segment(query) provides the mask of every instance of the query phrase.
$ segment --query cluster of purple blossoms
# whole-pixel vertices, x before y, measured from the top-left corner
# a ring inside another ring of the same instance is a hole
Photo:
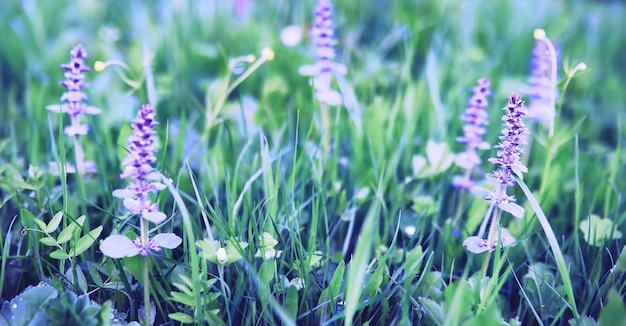
[[[161,251],[161,247],[153,237],[153,239],[149,239],[147,245],[145,246],[143,245],[141,239],[137,238],[132,242],[136,245],[140,255],[144,257],[147,257],[150,252],[159,252]]]
[[[472,236],[466,239],[463,244],[466,249],[475,254],[492,251],[497,247],[498,239],[502,238],[502,248],[512,245],[516,240],[507,229],[500,226],[497,212],[491,213],[494,207],[507,212],[518,218],[524,217],[524,208],[514,203],[515,197],[507,195],[507,187],[514,184],[515,176],[527,171],[526,167],[520,162],[520,155],[524,152],[520,147],[526,143],[527,128],[522,120],[525,114],[521,95],[513,93],[508,101],[508,105],[502,109],[507,113],[502,118],[504,125],[499,143],[493,147],[497,149],[497,157],[488,160],[499,167],[492,175],[488,176],[495,185],[495,189],[488,194],[486,198],[492,202],[490,208],[486,214],[477,236]],[[482,237],[488,221],[491,221],[491,227],[486,240]]]
[[[556,72],[555,65],[558,65],[558,52],[555,56],[557,62],[552,62],[549,46],[546,43],[551,41],[544,37],[536,40],[532,53],[531,68],[531,73],[528,80],[530,87],[526,93],[531,101],[528,107],[526,117],[532,119],[540,121],[548,121],[556,116],[556,111],[554,102],[557,95],[557,91],[552,79],[556,80],[557,76],[552,76],[553,71]]]
[[[309,34],[314,47],[313,55],[316,60],[315,65],[306,65],[299,68],[299,74],[307,76],[313,76],[313,81],[315,92],[315,97],[321,102],[331,105],[340,105],[342,101],[340,93],[332,89],[331,85],[333,74],[339,74],[343,75],[347,73],[347,68],[343,65],[333,61],[336,55],[334,47],[337,44],[332,19],[333,12],[331,0],[319,0],[314,10],[315,16],[312,27]]]
[[[488,123],[488,114],[486,110],[488,106],[488,101],[487,97],[492,95],[490,88],[490,81],[485,77],[478,80],[478,85],[472,88],[473,95],[468,102],[468,106],[465,110],[461,118],[464,123],[463,131],[464,135],[457,138],[457,141],[466,144],[466,151],[457,155],[455,162],[458,166],[465,169],[466,173],[462,176],[455,176],[452,183],[455,187],[468,190],[474,185],[471,175],[473,168],[481,163],[481,159],[477,153],[477,149],[489,149],[490,145],[482,139],[486,131],[485,125]]]
[[[113,192],[113,196],[123,199],[124,206],[133,214],[137,215],[146,220],[157,224],[165,220],[166,215],[158,210],[158,205],[150,200],[149,196],[165,188],[163,184],[159,182],[160,176],[151,164],[156,161],[155,152],[155,148],[156,132],[154,128],[157,123],[154,119],[155,115],[155,111],[152,105],[144,104],[139,112],[137,117],[132,123],[132,135],[128,137],[129,153],[122,162],[124,169],[120,176],[123,179],[127,179],[131,181],[124,189],[118,189]]]
[[[499,165],[499,169],[493,173],[492,177],[497,181],[495,190],[487,197],[502,208],[501,205],[514,201],[513,197],[507,195],[506,188],[514,184],[514,172],[517,176],[528,170],[520,160],[520,156],[523,152],[521,146],[527,144],[526,135],[528,134],[528,130],[521,118],[526,114],[520,94],[513,93],[509,99],[507,106],[502,109],[507,112],[502,118],[504,125],[500,138],[500,143],[494,146],[497,150],[497,157],[488,159],[490,163]]]
[[[71,124],[64,129],[64,133],[69,136],[86,135],[90,128],[85,124],[81,124],[80,117],[86,114],[100,114],[101,110],[95,107],[89,106],[84,102],[89,98],[82,90],[86,85],[83,74],[91,69],[84,62],[88,55],[82,44],[77,44],[70,52],[70,62],[65,64],[61,64],[61,67],[67,71],[64,74],[65,79],[60,83],[68,90],[62,94],[60,99],[63,104],[59,105],[49,105],[46,109],[53,112],[60,113],[66,113],[70,116]]]

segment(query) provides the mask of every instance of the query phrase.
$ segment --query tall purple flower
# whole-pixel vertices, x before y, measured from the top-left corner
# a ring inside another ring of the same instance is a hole
[[[488,122],[488,114],[486,110],[488,106],[488,101],[487,97],[491,95],[489,80],[485,77],[478,80],[478,85],[472,88],[473,95],[470,99],[468,105],[461,118],[464,123],[463,129],[464,135],[457,138],[457,141],[466,144],[466,150],[457,155],[455,162],[458,166],[464,168],[467,172],[462,176],[456,176],[453,180],[453,186],[464,189],[471,189],[474,184],[471,175],[473,168],[481,163],[481,159],[477,153],[477,149],[489,149],[490,145],[482,139],[486,131],[485,126]]]
[[[152,202],[149,197],[161,190],[166,186],[159,182],[160,176],[152,166],[156,159],[154,154],[156,151],[155,147],[156,133],[154,129],[155,125],[159,123],[154,120],[155,115],[155,111],[152,105],[144,104],[139,112],[137,117],[132,123],[132,135],[128,137],[129,154],[123,159],[122,164],[125,168],[119,177],[131,181],[125,188],[113,191],[113,196],[124,199],[124,206],[132,213],[140,216],[144,219],[157,224],[165,220],[166,215],[159,211],[157,204]]]
[[[347,69],[344,65],[334,62],[336,54],[334,47],[337,43],[332,20],[333,12],[331,0],[319,0],[314,10],[315,15],[312,27],[309,34],[314,47],[313,52],[313,56],[316,60],[315,65],[307,65],[300,67],[299,73],[308,76],[313,76],[313,80],[315,91],[315,97],[321,102],[331,105],[340,105],[342,100],[338,91],[331,89],[331,83],[333,74],[347,74]]]
[[[493,147],[497,149],[497,157],[488,160],[499,167],[493,174],[488,176],[496,188],[485,197],[492,202],[481,225],[477,236],[471,236],[464,240],[463,245],[469,251],[476,254],[491,251],[497,248],[498,240],[502,238],[502,248],[512,245],[516,240],[507,229],[500,226],[500,215],[498,210],[493,210],[494,207],[507,212],[518,218],[524,217],[524,209],[514,202],[514,197],[507,194],[507,187],[514,184],[515,176],[527,171],[526,167],[520,162],[520,156],[523,152],[521,146],[526,143],[527,128],[522,120],[525,114],[522,98],[519,94],[513,93],[509,99],[507,106],[502,109],[507,113],[502,117],[504,124],[499,143]],[[491,225],[486,239],[482,236],[489,221]]]
[[[493,173],[492,177],[497,181],[495,190],[487,197],[501,208],[508,211],[508,204],[515,199],[507,195],[506,188],[514,183],[514,173],[519,176],[523,172],[527,172],[527,169],[520,160],[520,156],[523,152],[521,146],[527,144],[526,135],[528,134],[528,130],[522,119],[526,112],[523,106],[523,102],[519,94],[513,93],[509,99],[507,106],[502,109],[507,113],[502,118],[504,125],[500,138],[500,143],[494,146],[497,150],[497,158],[489,158],[489,162],[497,165],[499,169]]]
[[[527,111],[527,118],[543,121],[551,121],[556,115],[555,103],[558,93],[556,89],[557,74],[559,58],[559,54],[556,45],[551,42],[546,36],[544,30],[536,30],[534,34],[536,41],[532,51],[531,69],[531,73],[528,80],[530,87],[527,92],[530,102]]]
[[[64,128],[64,133],[69,136],[87,135],[89,128],[86,124],[82,124],[80,120],[81,116],[88,114],[100,114],[101,110],[97,108],[90,106],[85,103],[88,97],[82,90],[86,85],[83,74],[91,69],[85,65],[85,60],[88,56],[82,44],[77,44],[70,52],[71,62],[59,65],[67,71],[64,74],[65,79],[60,83],[68,90],[61,95],[60,99],[63,104],[59,105],[51,105],[47,106],[47,110],[58,113],[66,113],[70,116],[71,124]]]

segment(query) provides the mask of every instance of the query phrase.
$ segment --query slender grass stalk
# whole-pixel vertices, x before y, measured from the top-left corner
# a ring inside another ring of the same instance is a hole
[[[536,199],[530,190],[521,178],[516,177],[516,181],[524,193],[533,209],[550,245],[552,251],[560,274],[563,280],[564,286],[568,296],[569,307],[576,319],[580,317],[577,307],[572,284],[570,277],[568,268],[555,235],[548,220]]]

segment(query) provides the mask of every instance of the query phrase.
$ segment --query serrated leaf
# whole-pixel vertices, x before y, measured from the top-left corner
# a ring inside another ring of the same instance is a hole
[[[112,235],[103,240],[99,247],[99,248],[105,256],[117,259],[125,257],[131,257],[135,256],[139,254],[139,250],[137,247],[130,239],[123,235]]]
[[[44,308],[48,301],[57,297],[58,293],[53,287],[46,285],[42,285],[34,287],[29,287],[10,301],[4,302],[0,311],[0,324],[5,325],[45,325],[47,321],[45,310]]]
[[[73,247],[71,253],[73,257],[78,256],[87,250],[94,242],[99,236],[102,231],[103,226],[99,226],[94,229],[90,231],[87,235],[85,235],[78,240],[74,249]]]
[[[418,297],[418,301],[422,307],[423,310],[434,320],[437,325],[443,325],[445,317],[445,313],[444,309],[440,304],[433,300],[425,297]]]
[[[62,220],[63,215],[64,215],[62,211],[58,211],[60,212],[57,212],[49,223],[44,231],[47,233],[51,233],[56,231],[60,224]]]
[[[44,245],[54,247],[58,246],[57,245],[57,241],[52,237],[48,237],[50,236],[42,238],[38,241]]]
[[[173,313],[168,315],[169,318],[176,321],[186,324],[190,324],[194,323],[194,318],[188,314],[177,312],[178,313]]]
[[[60,260],[72,258],[62,249],[58,249],[50,253],[50,256],[51,258]]]

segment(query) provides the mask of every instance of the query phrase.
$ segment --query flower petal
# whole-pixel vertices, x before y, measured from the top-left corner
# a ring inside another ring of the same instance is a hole
[[[173,233],[162,233],[155,236],[154,236],[152,240],[161,247],[169,249],[173,249],[177,247],[182,243],[182,239],[175,234]]]
[[[135,244],[128,238],[126,236],[117,234],[118,235],[112,235],[103,240],[99,247],[102,252],[106,256],[113,258],[133,257],[139,254],[139,250]]]

